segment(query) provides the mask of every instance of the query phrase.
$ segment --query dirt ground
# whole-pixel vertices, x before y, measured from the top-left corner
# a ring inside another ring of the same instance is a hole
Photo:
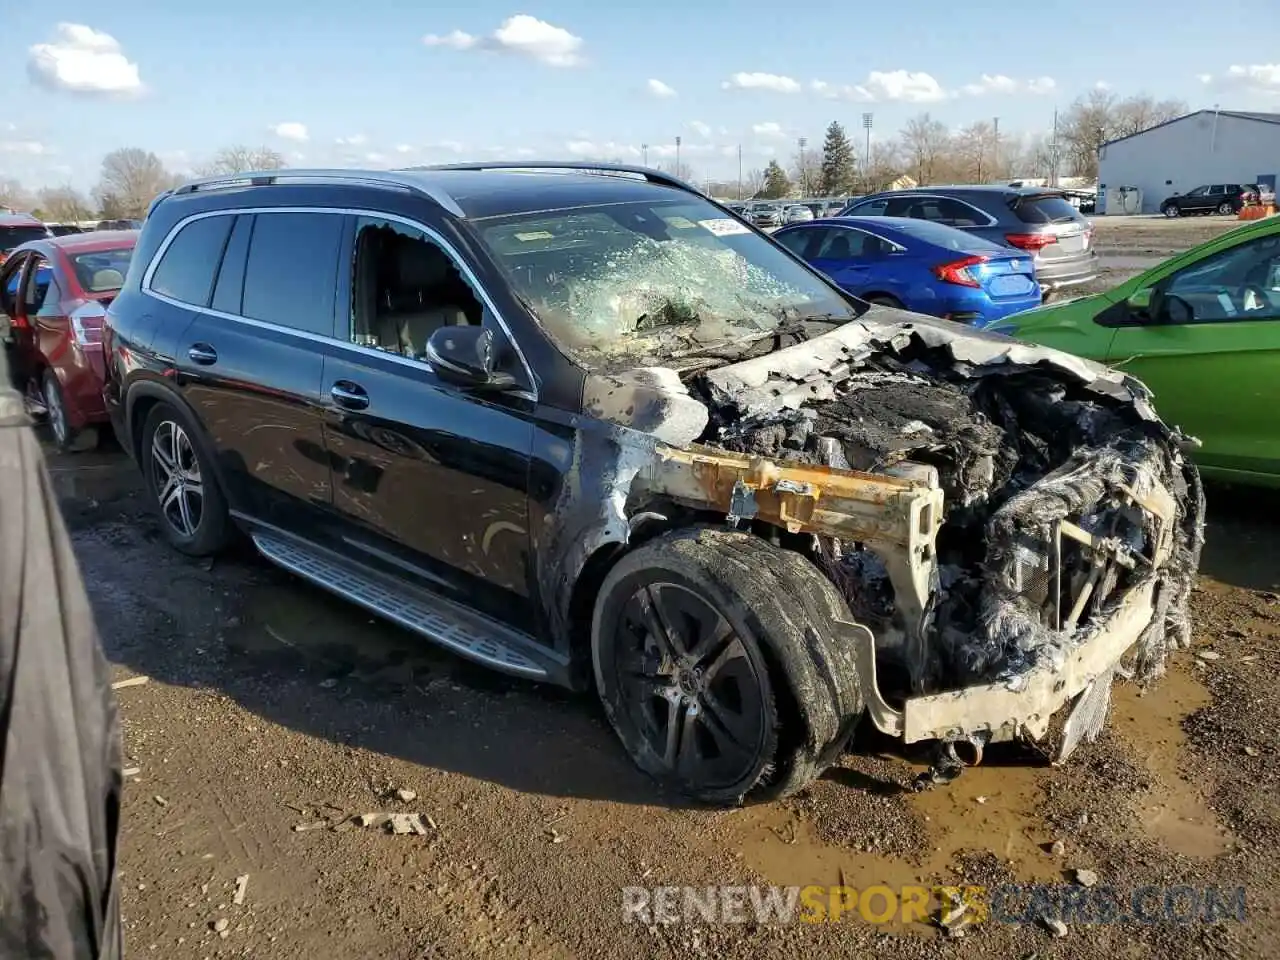
[[[1197,593],[1193,650],[1176,654],[1167,677],[1144,693],[1122,686],[1108,733],[1057,769],[1024,749],[996,749],[951,785],[911,792],[924,759],[867,733],[835,769],[791,801],[733,811],[697,809],[660,794],[627,760],[594,702],[476,669],[267,565],[247,550],[212,564],[188,561],[165,548],[121,452],[49,459],[117,680],[144,675],[150,682],[119,690],[128,768],[120,864],[128,955],[185,958],[536,958],[860,956],[1030,958],[1110,956],[1127,960],[1273,956],[1280,931],[1280,530],[1280,496],[1212,487],[1209,538]],[[1062,883],[1081,867],[1122,892],[1149,885],[1246,889],[1245,922],[1069,924],[1061,939],[1038,924],[982,923],[957,941],[926,925],[876,927],[854,916],[827,925],[624,924],[620,887],[773,884]],[[1217,220],[1100,222],[1099,243],[1109,257],[1171,252],[1233,224]],[[377,811],[421,812],[427,833],[400,836],[351,824],[351,817]],[[236,878],[248,876],[241,903],[235,903]]]

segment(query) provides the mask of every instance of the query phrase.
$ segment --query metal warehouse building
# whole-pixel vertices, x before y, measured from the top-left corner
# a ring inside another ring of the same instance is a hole
[[[1163,199],[1203,184],[1259,183],[1274,190],[1280,169],[1280,114],[1201,109],[1142,132],[1105,143],[1099,149],[1099,210],[1111,213],[1157,213]],[[1140,192],[1140,208],[1133,190],[1136,186]]]

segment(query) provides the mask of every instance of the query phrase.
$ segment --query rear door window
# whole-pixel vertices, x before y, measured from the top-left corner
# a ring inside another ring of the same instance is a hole
[[[0,251],[6,252],[24,243],[50,236],[48,228],[42,225],[33,224],[31,225],[22,225],[0,226]]]
[[[797,229],[783,232],[775,236],[775,240],[800,257],[808,259],[810,255],[808,251],[815,249],[814,244],[819,235],[829,232],[821,229]]]
[[[183,303],[201,307],[208,307],[214,280],[234,218],[228,215],[217,215],[192,221],[182,228],[170,243],[152,277],[149,286],[154,292]]]
[[[896,215],[887,212],[891,204],[891,199],[886,197],[879,197],[860,202],[850,207],[846,212],[850,215],[876,216],[887,215]]]
[[[1014,201],[1013,211],[1022,223],[1037,224],[1063,223],[1082,218],[1079,212],[1065,197],[1054,195],[1023,197]]]
[[[334,331],[334,308],[338,275],[337,264],[344,224],[343,214],[290,212],[286,213],[260,213],[255,218],[245,270],[241,315],[330,338]]]

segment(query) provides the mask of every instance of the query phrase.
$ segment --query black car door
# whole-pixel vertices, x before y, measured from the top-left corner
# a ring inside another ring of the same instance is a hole
[[[344,216],[306,212],[231,213],[194,219],[181,228],[148,279],[149,292],[191,310],[193,316],[173,347],[180,390],[199,418],[212,445],[232,510],[259,521],[302,531],[328,509],[330,501],[329,469],[324,453],[320,409],[323,342],[333,334],[337,264]]]
[[[347,344],[330,352],[324,362],[325,443],[331,459],[334,510],[350,521],[348,545],[397,568],[405,575],[512,625],[527,627],[533,611],[530,592],[528,483],[533,437],[532,378],[470,270],[438,234],[397,218],[361,217],[355,220],[347,269],[339,282],[342,320],[337,336]],[[475,394],[441,380],[423,357],[430,332],[449,324],[489,325],[501,345],[504,365],[519,381],[515,390],[498,394]]]

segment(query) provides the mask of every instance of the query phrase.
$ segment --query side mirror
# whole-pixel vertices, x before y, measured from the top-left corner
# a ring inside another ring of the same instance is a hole
[[[512,388],[517,383],[511,375],[497,370],[497,345],[492,331],[483,326],[442,326],[430,336],[425,349],[427,361],[442,380],[464,387],[492,391],[500,391]]]
[[[1154,319],[1152,308],[1154,297],[1153,289],[1148,287],[1137,290],[1127,298],[1126,305],[1131,315],[1145,321],[1150,321]]]

